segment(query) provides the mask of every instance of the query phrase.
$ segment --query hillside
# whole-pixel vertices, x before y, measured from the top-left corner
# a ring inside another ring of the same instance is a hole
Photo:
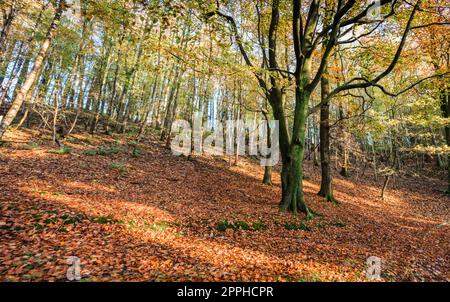
[[[10,142],[0,147],[0,281],[66,280],[67,256],[80,257],[83,281],[295,281],[366,280],[365,265],[367,257],[376,256],[382,259],[382,279],[388,281],[448,280],[449,199],[436,189],[445,186],[445,181],[428,177],[404,177],[394,182],[394,188],[389,188],[384,201],[379,198],[382,179],[376,183],[368,171],[364,177],[343,178],[333,171],[335,196],[340,202],[336,205],[324,202],[316,194],[320,180],[320,169],[306,161],[305,195],[310,207],[320,215],[309,221],[289,213],[280,213],[277,206],[281,196],[278,173],[274,173],[274,187],[261,184],[263,169],[252,161],[242,158],[239,165],[229,168],[225,159],[208,157],[176,157],[151,135],[135,146],[126,135],[74,135],[66,144],[67,154],[50,153],[54,147],[47,134],[29,130],[9,133],[5,140]]]

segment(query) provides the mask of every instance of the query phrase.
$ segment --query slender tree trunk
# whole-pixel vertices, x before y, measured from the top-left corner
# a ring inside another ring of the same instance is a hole
[[[140,127],[138,134],[136,137],[137,141],[141,141],[140,140],[145,133],[149,117],[151,109],[147,109],[143,116]]]
[[[334,195],[333,197],[332,182],[331,166],[330,155],[330,148],[329,133],[330,129],[329,122],[329,104],[327,103],[321,106],[321,114],[320,137],[320,147],[321,169],[321,186],[318,195],[324,197],[326,201],[335,202]]]
[[[58,79],[55,84],[57,87],[55,88],[55,92],[53,96],[53,113],[52,130],[52,134],[53,142],[59,146],[57,147],[63,147],[63,144],[58,139],[57,134],[57,124],[58,120],[59,108],[58,104],[59,86],[61,86],[60,80]]]
[[[381,194],[381,199],[384,200],[385,192],[387,188],[391,175],[386,175],[385,178],[382,189]]]
[[[172,68],[169,72],[169,74],[166,78],[161,84],[161,88],[160,95],[157,108],[157,112],[155,124],[155,128],[159,130],[160,128],[161,130],[161,123],[165,121],[163,119],[166,117],[161,115],[168,113],[163,109],[168,109],[165,107],[168,102],[171,89],[172,85],[174,85],[174,82],[176,79],[175,71],[177,70],[176,64],[173,64]]]
[[[441,93],[441,106],[442,114],[444,118],[449,118],[450,116],[450,109],[449,92],[450,88],[445,88]],[[448,183],[447,194],[449,194],[450,196],[450,154],[447,155]],[[444,128],[445,137],[447,145],[448,146],[450,147],[450,126],[446,125]]]
[[[90,121],[89,132],[90,134],[94,134],[96,130],[100,116],[103,110],[101,104],[103,95],[103,91],[106,84],[108,72],[110,66],[111,52],[110,46],[106,51],[106,58],[100,64],[101,66],[96,78],[95,82],[97,83],[97,87],[95,89],[97,89],[96,93],[94,93],[94,86],[91,88],[90,93],[93,93],[94,103],[93,107],[94,115]]]
[[[23,59],[19,57],[21,56],[21,52],[19,49],[19,52],[12,68],[12,70],[9,78],[5,86],[6,87],[2,87],[1,82],[0,85],[1,94],[0,99],[0,107],[8,95],[8,93],[10,88],[15,78],[17,72],[22,68],[23,68]]]
[[[17,41],[12,41],[9,45],[5,51],[6,52],[3,59],[3,62],[5,62],[5,64],[0,64],[0,82],[1,84],[6,76],[8,66],[13,56],[15,48],[16,48]]]
[[[40,70],[43,63],[46,55],[50,47],[52,40],[57,28],[63,12],[65,8],[65,1],[61,0],[59,4],[51,24],[47,32],[45,39],[35,60],[31,71],[28,75],[21,89],[14,100],[11,107],[6,115],[2,121],[0,128],[0,139],[2,138],[6,130],[12,122],[16,116],[29,90],[32,86],[38,76],[38,71]]]
[[[14,91],[12,95],[12,99],[15,99],[19,89],[23,84],[27,75],[29,68],[33,50],[32,43],[33,42],[36,35],[36,30],[34,30],[29,38],[28,37],[27,44],[27,49],[25,55],[25,63],[24,63],[22,68],[17,82],[15,86]],[[50,3],[50,2],[43,4],[38,16],[34,24],[34,28],[38,28],[38,27],[42,21],[42,17],[44,13],[44,12]],[[30,106],[28,106],[26,111],[25,118],[26,118],[27,113],[29,112]],[[23,119],[23,117],[21,123],[18,123],[21,125],[25,119]]]
[[[7,43],[6,43],[11,27],[12,24],[19,12],[19,5],[13,1],[12,4],[9,9],[8,13],[6,13],[3,17],[3,27],[0,33],[0,65],[3,64],[4,61],[3,61],[5,53]]]
[[[317,128],[316,118],[315,113],[312,118],[313,126],[312,124],[313,130],[313,134],[314,142],[312,146],[313,150],[312,149],[313,155],[313,162],[314,166],[319,166],[319,162],[318,158],[319,158],[318,152],[319,148],[319,130]]]
[[[235,133],[235,141],[236,147],[234,165],[237,166],[238,166],[239,162],[239,151],[242,146],[240,144],[239,135],[240,134],[236,126]],[[241,91],[239,86],[238,99],[238,104],[236,110],[236,119],[234,120],[242,120],[242,113],[243,111],[241,107],[241,101],[242,103],[241,95]],[[208,115],[208,109],[206,109],[206,115]],[[209,107],[209,102],[207,104]]]
[[[155,106],[154,112],[152,114],[152,118],[151,127],[156,128],[154,129],[159,129],[160,120],[161,108],[162,99],[164,92],[165,85],[166,81],[170,78],[170,74],[168,69],[165,69],[163,77],[161,82],[158,88],[157,98],[158,100]],[[156,82],[155,85],[157,84]]]
[[[263,184],[271,186],[272,184],[272,175],[273,167],[269,165],[266,165],[265,167],[263,179]],[[267,111],[263,110],[262,112],[266,123],[267,133],[267,147],[270,148],[272,144],[271,131],[270,127],[268,114]]]
[[[179,69],[179,67],[177,67],[175,73],[174,79],[173,79],[170,91],[170,93],[168,96],[167,104],[165,113],[163,126],[160,139],[163,141],[167,138],[167,135],[169,131],[169,126],[171,119],[171,112],[175,96],[180,85],[180,77],[181,73]]]
[[[167,132],[166,143],[166,147],[169,148],[170,146],[170,142],[171,130],[173,121],[176,117],[176,113],[178,105],[178,98],[180,86],[180,85],[179,81],[177,84],[176,91],[174,99],[174,103],[172,107],[171,113],[168,122],[168,126],[166,130]]]
[[[324,197],[326,201],[332,202],[336,202],[336,201],[333,195],[332,184],[331,163],[330,156],[330,125],[329,121],[330,117],[330,104],[327,102],[322,105],[320,109],[320,147],[321,169],[321,186],[318,195]],[[323,75],[321,79],[321,100],[327,99],[330,89],[327,70],[325,70]]]
[[[348,139],[349,136],[346,129],[345,122],[345,118],[344,109],[341,104],[338,109],[339,113],[339,117],[341,120],[340,132],[341,138],[341,144],[343,160],[342,163],[340,173],[343,177],[349,177],[349,170],[348,172],[349,160]]]
[[[378,181],[378,174],[376,160],[375,142],[375,141],[372,140],[372,145],[371,143],[372,151],[373,161],[373,165],[374,175],[375,181]]]
[[[112,118],[116,95],[117,93],[117,85],[119,73],[120,63],[122,55],[122,49],[121,51],[122,44],[125,38],[125,30],[123,30],[120,37],[119,41],[117,58],[116,62],[116,66],[114,74],[113,86],[111,94],[110,102],[108,107],[106,124],[105,125],[105,133],[109,135],[110,126],[110,122],[111,118]]]
[[[442,156],[443,155],[439,153],[437,154],[436,155],[436,164],[438,168],[443,168],[444,166],[444,162]],[[431,137],[432,143],[434,147],[439,147],[438,142],[437,144],[436,136],[432,128],[430,126],[429,131],[431,133]]]

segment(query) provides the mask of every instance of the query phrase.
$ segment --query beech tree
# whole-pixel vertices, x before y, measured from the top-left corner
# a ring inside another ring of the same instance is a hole
[[[327,107],[332,99],[343,92],[374,87],[391,96],[396,96],[410,89],[424,80],[420,80],[398,93],[390,93],[379,83],[393,71],[399,60],[413,26],[414,19],[423,1],[417,1],[413,4],[404,4],[397,1],[381,1],[368,4],[355,1],[309,1],[305,2],[294,0],[291,7],[292,13],[292,40],[294,51],[294,64],[288,64],[285,69],[280,68],[277,58],[278,29],[280,21],[280,1],[274,0],[271,6],[270,26],[267,35],[268,46],[267,50],[261,45],[261,68],[269,73],[266,80],[261,69],[256,68],[245,46],[236,20],[219,6],[205,14],[207,18],[217,15],[229,24],[237,46],[246,64],[254,70],[254,74],[272,108],[275,119],[280,120],[280,132],[279,141],[282,163],[281,177],[282,181],[282,199],[279,206],[283,210],[290,210],[295,213],[299,211],[306,213],[309,218],[312,214],[305,202],[303,192],[303,163],[306,133],[306,123],[308,115],[321,109],[322,119],[321,143],[322,167],[323,179],[319,194],[325,196],[327,200],[333,200],[329,160],[329,151],[327,147]],[[397,10],[410,11],[395,53],[391,61],[383,71],[371,78],[357,76],[331,89],[327,80],[327,67],[332,53],[338,45],[358,42],[373,33],[388,19],[398,15]],[[293,79],[295,86],[295,99],[292,125],[289,125],[284,100],[283,88],[280,84],[280,79]],[[322,100],[310,108],[311,96],[320,82],[322,85]],[[388,10],[377,20],[370,19],[370,13],[379,6]],[[375,23],[374,29],[366,25]],[[361,27],[364,33],[356,34]],[[442,74],[430,75],[430,77],[442,76]]]

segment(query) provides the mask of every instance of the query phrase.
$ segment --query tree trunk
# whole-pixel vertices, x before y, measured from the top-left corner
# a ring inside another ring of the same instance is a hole
[[[373,165],[374,175],[375,181],[378,181],[378,175],[377,170],[376,157],[375,142],[376,141],[372,140],[372,144],[371,145],[372,149],[373,161]]]
[[[168,119],[167,127],[166,131],[167,131],[166,143],[166,147],[169,148],[170,148],[170,140],[172,127],[173,121],[176,117],[176,113],[178,105],[178,99],[180,87],[180,81],[178,81],[176,87],[176,92],[174,98],[174,102],[170,115]]]
[[[18,15],[19,11],[19,5],[17,4],[13,1],[12,4],[9,9],[9,12],[4,15],[3,18],[3,27],[0,33],[0,65],[3,64],[4,61],[3,61],[7,43],[6,43],[9,32],[11,28],[11,26],[16,16]]]
[[[16,116],[29,90],[34,83],[35,79],[39,76],[38,73],[43,63],[52,41],[54,35],[58,26],[59,21],[65,8],[65,1],[61,0],[59,4],[51,24],[47,32],[45,39],[35,60],[31,71],[28,75],[21,89],[14,100],[11,107],[6,115],[2,121],[0,128],[0,139],[2,138],[6,130],[12,122]]]
[[[154,111],[152,112],[152,116],[151,127],[157,129],[159,128],[159,124],[160,116],[162,108],[161,109],[162,97],[163,97],[166,80],[170,78],[170,73],[168,69],[166,68],[163,75],[162,80],[157,90],[158,90],[157,97],[156,95],[154,99],[158,98],[158,100],[155,105]],[[156,80],[155,85],[157,85],[158,84]]]
[[[92,93],[94,98],[93,105],[94,116],[90,119],[89,132],[90,134],[94,134],[96,130],[100,116],[103,110],[101,105],[103,93],[104,88],[106,84],[108,72],[110,66],[111,52],[111,48],[106,49],[106,59],[102,60],[96,80],[95,81],[96,85],[97,93],[93,93],[95,87],[91,88],[89,93]]]
[[[391,176],[390,175],[386,175],[385,178],[382,189],[381,194],[381,199],[384,200],[385,191],[386,191],[389,181]]]
[[[141,39],[137,48],[136,51],[137,54],[132,69],[126,73],[126,77],[123,90],[119,99],[119,103],[118,114],[117,113],[119,123],[116,126],[116,131],[120,133],[124,133],[126,129],[127,117],[129,112],[129,108],[131,100],[126,103],[126,99],[128,98],[129,91],[133,89],[136,74],[139,69],[139,65],[141,57],[143,52],[142,47],[142,40],[145,34],[142,34]]]
[[[300,87],[300,83],[303,79],[299,79],[297,84],[296,91],[296,103],[294,120],[292,141],[288,145],[287,150],[281,150],[282,164],[282,199],[280,205],[280,210],[285,211],[290,210],[295,214],[299,212],[305,213],[307,218],[311,218],[312,214],[307,206],[304,198],[303,185],[303,164],[306,133],[307,110],[310,95]],[[282,145],[285,145],[288,141],[280,126],[280,150]]]
[[[341,167],[340,174],[344,177],[349,177],[349,173],[348,169],[349,163],[349,152],[348,143],[349,135],[348,135],[345,123],[345,118],[344,108],[340,104],[338,109],[339,115],[339,119],[341,120],[340,127],[341,145],[343,160]]]
[[[238,127],[236,127],[235,132],[235,142],[236,146],[235,155],[234,165],[237,166],[239,165],[239,156],[240,151],[239,151],[242,147],[240,144],[239,134],[240,135]],[[243,111],[241,107],[242,102],[241,91],[241,87],[239,84],[238,99],[238,103],[236,111],[236,116],[235,120],[242,120]],[[208,109],[207,107],[206,111],[207,119],[208,117]],[[209,100],[206,105],[209,106]]]
[[[0,98],[0,106],[2,105],[8,94],[10,88],[15,79],[15,77],[18,71],[22,68],[23,68],[23,60],[24,59],[20,58],[21,54],[21,50],[22,46],[21,46],[16,59],[12,68],[12,70],[9,78],[4,88],[2,86],[0,82],[0,89],[1,93]]]
[[[329,123],[330,113],[329,109],[330,105],[328,102],[322,105],[320,109],[320,147],[321,169],[321,186],[318,195],[324,197],[326,201],[332,202],[336,202],[336,201],[333,195],[332,184],[331,163],[330,160],[330,125]],[[330,88],[329,85],[329,81],[327,77],[327,71],[325,71],[321,79],[321,96],[322,100],[326,99],[328,96]]]
[[[448,88],[441,92],[441,106],[442,114],[444,118],[449,118],[450,116],[450,107],[449,94],[449,90]],[[447,194],[449,194],[450,196],[450,154],[448,154],[447,157],[448,181]],[[450,126],[446,125],[444,129],[447,146],[450,146]]]
[[[272,166],[266,164],[263,179],[263,184],[271,186],[272,184],[272,170],[273,170]],[[270,148],[272,144],[271,133],[271,132],[269,121],[268,112],[263,110],[262,112],[266,123],[267,133],[267,147]]]
[[[319,158],[318,154],[319,140],[319,132],[317,128],[316,118],[315,113],[312,117],[313,126],[312,124],[313,130],[313,135],[314,141],[312,148],[313,147],[312,153],[313,151],[313,163],[315,167],[319,166],[319,162],[318,158]]]
[[[114,77],[113,84],[110,101],[110,104],[108,105],[107,118],[105,126],[105,134],[109,134],[110,126],[109,124],[113,114],[113,109],[117,92],[117,85],[119,74],[120,63],[122,55],[121,47],[125,38],[125,30],[123,30],[120,37],[118,47],[115,72],[114,73]]]
[[[179,89],[181,72],[178,66],[177,67],[175,73],[174,78],[172,82],[169,96],[167,102],[166,111],[165,113],[163,126],[160,139],[163,141],[166,139],[169,132],[169,126],[171,122],[171,115],[174,99],[178,89]]]

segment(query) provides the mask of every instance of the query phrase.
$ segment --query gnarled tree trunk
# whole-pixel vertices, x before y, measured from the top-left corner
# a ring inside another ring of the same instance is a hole
[[[294,213],[303,212],[309,218],[312,214],[306,204],[303,189],[303,164],[305,145],[307,113],[310,95],[307,91],[303,90],[300,83],[303,80],[298,78],[296,90],[296,103],[293,130],[293,136],[290,142],[283,132],[280,126],[280,143],[288,147],[280,148],[282,160],[282,199],[280,205],[280,209],[284,211],[290,210]]]

